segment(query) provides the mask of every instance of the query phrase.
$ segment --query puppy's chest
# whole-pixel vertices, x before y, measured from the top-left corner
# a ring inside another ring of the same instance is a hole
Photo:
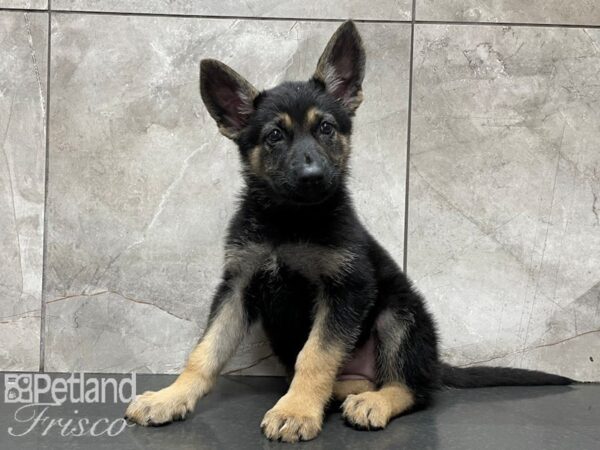
[[[301,277],[313,284],[320,285],[330,279],[339,279],[350,271],[356,256],[351,250],[308,243],[289,243],[277,244],[248,242],[243,244],[229,246],[226,250],[226,267],[248,281],[252,278],[259,277],[265,282],[270,283],[277,281],[284,282],[287,278],[291,278],[290,283],[297,277]]]
[[[246,244],[227,248],[227,265],[230,271],[237,273],[244,290],[244,295],[247,306],[261,317],[265,326],[295,326],[294,324],[304,327],[311,318],[315,304],[324,291],[324,284],[340,279],[351,269],[355,256],[348,250],[305,243],[287,243],[276,245],[265,243],[244,243]]]
[[[240,245],[228,246],[226,256],[226,269],[240,279],[244,287],[244,299],[249,312],[255,317],[260,317],[264,329],[276,354],[285,365],[292,368],[296,357],[306,340],[311,327],[315,304],[323,293],[325,284],[334,280],[341,280],[352,268],[356,257],[350,250],[305,243],[286,243],[278,245],[251,242]]]

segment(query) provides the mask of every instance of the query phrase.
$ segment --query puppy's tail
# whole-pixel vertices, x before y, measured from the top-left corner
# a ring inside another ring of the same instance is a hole
[[[579,382],[569,378],[553,374],[532,370],[497,367],[476,366],[461,368],[442,363],[441,371],[442,373],[442,384],[447,387],[462,388],[474,388],[498,386],[526,386],[549,385],[567,385]]]

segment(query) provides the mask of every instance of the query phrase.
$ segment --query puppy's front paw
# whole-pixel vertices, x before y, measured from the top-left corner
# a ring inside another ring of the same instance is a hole
[[[304,407],[301,401],[294,400],[290,397],[284,396],[279,401],[272,409],[267,412],[261,424],[261,428],[265,436],[271,440],[280,440],[286,442],[292,442],[305,441],[313,439],[319,434],[322,424],[322,412],[312,412]]]
[[[170,386],[156,392],[148,391],[136,397],[128,407],[126,411],[125,418],[144,426],[156,426],[166,424],[176,420],[183,420],[188,412],[192,410],[194,406],[194,401],[176,388]]]
[[[375,430],[385,428],[392,416],[392,412],[389,404],[382,399],[378,392],[364,392],[364,393],[348,396],[342,405],[343,416],[347,423],[358,429]]]

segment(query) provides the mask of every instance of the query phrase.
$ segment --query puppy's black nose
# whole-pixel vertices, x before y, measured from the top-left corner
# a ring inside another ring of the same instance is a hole
[[[300,170],[299,175],[299,181],[304,184],[311,185],[318,184],[323,180],[324,176],[324,171],[322,166],[314,161],[310,161],[312,162],[303,164]]]

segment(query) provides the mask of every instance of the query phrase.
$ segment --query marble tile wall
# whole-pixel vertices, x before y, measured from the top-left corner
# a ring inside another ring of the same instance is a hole
[[[0,271],[0,368],[6,370],[37,370],[39,366],[42,281],[42,246],[44,222],[45,162],[46,135],[45,131],[46,109],[46,99],[48,18],[47,13],[6,11],[0,11]]]
[[[600,25],[600,3],[596,0],[530,0],[526,1],[520,0],[416,0],[416,19],[421,20],[472,22],[502,22],[589,25]]]
[[[198,61],[205,56],[224,60],[260,87],[309,76],[326,41],[342,19],[357,18],[369,54],[364,103],[357,116],[352,185],[361,218],[400,263],[407,257],[407,271],[427,298],[440,326],[444,358],[457,365],[496,364],[543,369],[590,380],[600,380],[600,150],[599,91],[600,55],[600,11],[593,0],[571,2],[444,0],[389,1],[292,2],[52,0],[50,12],[25,11],[49,8],[45,0],[0,0],[0,257],[0,333],[5,344],[0,352],[0,369],[13,370],[177,372],[205,325],[210,299],[221,267],[223,227],[233,210],[239,183],[237,156],[233,145],[220,136],[201,103],[198,91]],[[281,373],[260,330],[254,330],[225,371],[238,374]],[[46,109],[46,63],[49,47],[51,56]],[[49,110],[49,145],[46,149],[45,120]],[[415,32],[411,75],[411,30]],[[51,17],[50,43],[47,39],[48,13]],[[412,89],[411,120],[408,113],[410,85]]]
[[[52,82],[48,200],[46,365],[48,370],[139,371],[177,371],[205,325],[210,301],[222,264],[222,241],[226,222],[233,212],[235,195],[239,188],[238,157],[233,145],[220,135],[201,102],[198,91],[198,61],[209,56],[225,61],[263,88],[285,79],[307,79],[313,72],[319,55],[337,23],[106,16],[53,15]],[[358,116],[359,132],[355,139],[354,184],[361,213],[400,260],[403,254],[404,177],[395,175],[405,173],[408,65],[410,26],[402,24],[360,24],[371,57],[367,76],[366,101]],[[248,366],[269,355],[263,339],[257,336],[246,344],[229,369]],[[268,357],[253,372],[268,372],[272,365]],[[368,145],[376,139],[381,144],[375,149]],[[383,174],[380,179],[372,178],[371,173]]]
[[[600,84],[600,30],[487,26],[423,25],[416,29],[415,42],[409,213],[408,272],[427,296],[440,325],[445,358],[459,365],[482,362],[557,371],[581,379],[597,379],[600,342],[600,125]]]
[[[60,10],[90,11],[193,15],[213,15],[243,17],[310,18],[321,19],[341,19],[346,18],[365,19],[410,20],[411,14],[412,0],[377,0],[376,6],[372,0],[341,0],[333,1],[307,0],[303,1],[291,0],[248,0],[244,1],[228,0],[126,0],[52,0],[53,7]]]
[[[23,9],[42,10],[48,8],[48,0],[0,0],[0,8],[15,9]]]

